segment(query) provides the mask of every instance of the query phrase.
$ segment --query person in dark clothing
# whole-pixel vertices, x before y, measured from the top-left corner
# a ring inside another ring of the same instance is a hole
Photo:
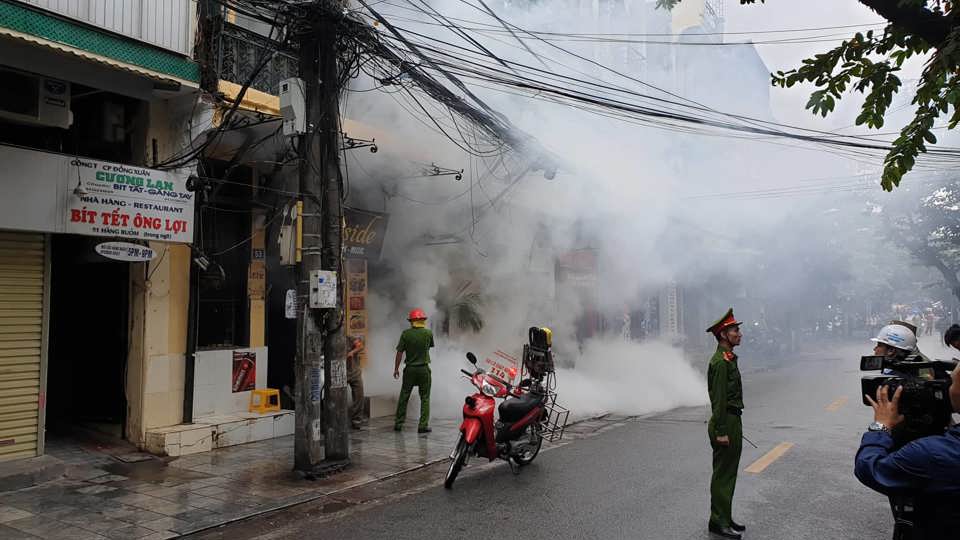
[[[960,537],[960,426],[954,425],[942,435],[919,438],[894,451],[895,443],[890,431],[905,420],[899,412],[899,402],[903,387],[898,388],[891,399],[886,386],[879,388],[875,397],[866,396],[875,411],[874,421],[863,436],[855,461],[855,475],[864,485],[891,498],[907,498],[913,505],[912,528],[901,521],[895,525],[894,540],[954,540]],[[955,368],[952,373],[949,396],[954,412],[960,412],[960,368]]]

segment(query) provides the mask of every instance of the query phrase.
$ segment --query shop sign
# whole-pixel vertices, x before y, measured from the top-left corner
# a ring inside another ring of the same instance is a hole
[[[266,289],[266,263],[262,260],[250,262],[248,269],[247,284],[247,293],[250,300],[264,300]]]
[[[104,242],[95,246],[95,251],[102,256],[110,259],[127,262],[144,262],[152,260],[156,254],[154,250],[146,246],[127,242]]]
[[[347,258],[363,258],[373,260],[379,259],[381,254],[388,220],[388,214],[349,208],[345,208],[344,213],[345,224],[342,237]]]
[[[345,289],[347,313],[347,335],[352,339],[348,339],[348,348],[353,346],[353,338],[358,338],[366,345],[369,331],[367,304],[368,294],[368,277],[367,260],[354,258],[347,260],[345,265],[347,278]],[[365,366],[367,360],[366,347],[359,353],[361,366]]]
[[[193,232],[194,194],[186,189],[186,178],[181,174],[82,158],[69,158],[68,181],[66,233],[186,243],[192,242]]]

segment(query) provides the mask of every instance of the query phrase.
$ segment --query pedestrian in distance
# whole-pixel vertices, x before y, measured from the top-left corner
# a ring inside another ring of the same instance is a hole
[[[360,429],[363,423],[364,401],[364,392],[362,376],[361,354],[365,346],[361,336],[351,336],[349,341],[351,346],[350,350],[346,353],[347,375],[347,382],[351,389],[352,401],[350,412],[351,420],[351,425],[353,429]]]
[[[708,374],[708,388],[711,404],[711,417],[708,424],[708,434],[712,450],[712,460],[713,472],[710,485],[711,507],[708,529],[710,533],[726,538],[740,540],[745,527],[732,519],[732,503],[742,449],[742,421],[743,397],[741,376],[733,349],[741,343],[740,323],[735,318],[731,307],[725,315],[705,330],[714,335],[718,343],[716,351],[709,361]]]
[[[429,349],[434,346],[433,334],[426,326],[427,317],[423,310],[416,308],[409,313],[408,320],[411,326],[401,334],[396,350],[394,379],[400,378],[400,361],[406,361],[402,376],[402,384],[398,402],[394,430],[401,431],[405,420],[408,401],[414,387],[418,388],[421,404],[418,433],[429,433],[430,403],[431,377]]]

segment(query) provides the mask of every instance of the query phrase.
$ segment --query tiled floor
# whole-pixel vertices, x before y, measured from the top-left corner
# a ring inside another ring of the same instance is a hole
[[[435,421],[430,435],[418,435],[414,426],[399,434],[393,431],[391,418],[373,420],[368,428],[353,433],[351,441],[351,467],[344,472],[316,481],[302,480],[292,473],[293,437],[287,437],[253,443],[167,460],[150,460],[138,463],[125,463],[109,455],[74,444],[48,443],[47,453],[67,463],[67,475],[62,479],[20,491],[0,494],[0,539],[150,539],[172,538],[187,532],[284,505],[321,496],[408,470],[446,457],[457,439],[457,424],[453,421]]]
[[[126,463],[106,453],[74,444],[47,442],[47,453],[67,463],[66,477],[20,491],[0,494],[0,539],[72,539],[165,539],[298,502],[325,496],[446,458],[457,440],[459,421],[434,420],[430,435],[418,435],[414,426],[399,434],[393,431],[391,418],[377,419],[351,437],[351,466],[345,471],[320,480],[302,480],[293,473],[293,437],[287,437],[241,445],[178,458],[152,459],[137,463]],[[611,415],[570,425],[564,443],[615,427],[626,418]]]

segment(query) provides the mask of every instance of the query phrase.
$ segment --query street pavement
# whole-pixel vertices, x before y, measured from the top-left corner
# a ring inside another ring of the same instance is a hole
[[[514,476],[504,464],[484,465],[475,459],[450,492],[440,486],[446,464],[439,464],[391,481],[391,485],[341,495],[202,533],[196,538],[265,539],[434,539],[505,536],[555,540],[568,538],[697,539],[715,538],[708,534],[710,455],[706,433],[706,406],[622,421],[613,428],[543,452],[533,464]],[[875,539],[889,537],[892,521],[886,499],[862,486],[852,475],[853,461],[862,431],[873,415],[859,398],[859,356],[871,352],[869,344],[834,348],[825,354],[801,356],[785,367],[764,369],[741,357],[745,390],[744,434],[760,448],[745,445],[734,505],[735,519],[748,525],[747,539]]]
[[[66,464],[65,476],[36,486],[0,494],[0,540],[26,540],[49,539],[90,540],[121,539],[166,540],[311,501],[327,510],[337,510],[393,492],[397,487],[421,474],[435,477],[429,466],[444,462],[456,440],[459,421],[451,419],[433,420],[434,433],[418,435],[415,424],[401,433],[393,431],[393,418],[378,418],[351,436],[351,466],[346,471],[309,481],[292,473],[293,437],[284,437],[175,458],[161,458],[134,452],[126,442],[84,442],[49,440],[46,451]],[[570,427],[570,440],[590,435],[617,425],[620,419],[611,416],[582,422]]]
[[[311,482],[292,473],[293,437],[289,436],[175,458],[160,458],[133,452],[129,444],[88,443],[48,440],[47,453],[66,463],[65,476],[37,486],[0,494],[0,540],[15,538],[29,540],[44,539],[103,540],[107,538],[161,540],[291,505],[410,471],[445,458],[456,439],[456,421],[436,420],[436,432],[429,436],[417,435],[415,427],[396,434],[393,429],[393,418],[377,418],[362,430],[350,433],[352,466],[348,471]]]

